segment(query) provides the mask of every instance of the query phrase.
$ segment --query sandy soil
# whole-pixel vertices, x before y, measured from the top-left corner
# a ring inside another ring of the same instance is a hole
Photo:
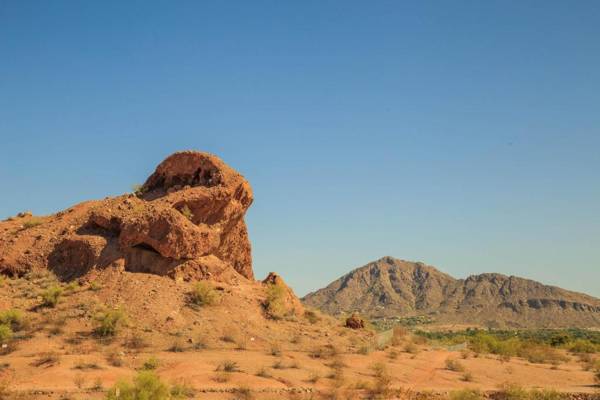
[[[506,381],[532,388],[552,388],[560,391],[590,393],[595,390],[592,372],[584,370],[575,357],[560,365],[532,364],[520,359],[503,362],[495,357],[471,355],[463,359],[463,354],[416,344],[417,351],[405,352],[405,344],[416,342],[409,334],[396,346],[374,349],[377,338],[373,332],[346,329],[340,321],[317,313],[318,322],[301,315],[275,321],[265,315],[262,305],[265,295],[264,285],[250,281],[232,285],[220,285],[221,301],[215,306],[196,308],[187,305],[186,295],[190,289],[190,284],[155,275],[126,273],[107,270],[75,289],[66,289],[56,309],[39,307],[41,291],[57,283],[53,277],[44,274],[5,281],[0,291],[0,309],[22,309],[29,323],[0,357],[0,379],[13,393],[13,398],[34,399],[91,399],[103,397],[102,389],[110,388],[117,380],[131,378],[151,356],[159,360],[156,371],[167,383],[186,383],[198,391],[197,399],[232,399],[231,391],[241,387],[249,387],[256,398],[310,398],[342,388],[358,395],[375,380],[372,365],[384,363],[392,379],[392,387],[416,391],[447,391],[464,387],[493,390]],[[114,338],[104,339],[93,334],[97,313],[121,307],[129,319]],[[454,372],[445,368],[447,358],[457,358],[472,375],[472,382],[463,381],[464,372]],[[216,371],[225,360],[235,362],[240,371],[227,373]],[[123,364],[114,366],[116,358]]]

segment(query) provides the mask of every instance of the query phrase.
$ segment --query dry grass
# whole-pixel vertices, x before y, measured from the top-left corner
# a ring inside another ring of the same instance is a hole
[[[50,367],[55,365],[59,363],[60,361],[60,357],[58,353],[54,352],[48,352],[40,355],[32,364],[33,366],[38,367]]]
[[[215,370],[216,372],[221,371],[230,373],[237,372],[241,372],[239,365],[235,362],[230,360],[226,360],[219,364]]]

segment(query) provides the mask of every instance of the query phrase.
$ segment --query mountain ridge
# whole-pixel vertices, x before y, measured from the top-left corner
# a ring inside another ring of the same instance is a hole
[[[476,324],[518,328],[567,327],[600,327],[600,300],[592,296],[541,283],[530,279],[496,273],[483,273],[457,279],[425,263],[408,261],[386,256],[352,270],[323,288],[308,294],[302,299],[305,304],[334,315],[357,311],[370,318],[407,317],[421,315],[427,315],[437,322],[445,323]]]

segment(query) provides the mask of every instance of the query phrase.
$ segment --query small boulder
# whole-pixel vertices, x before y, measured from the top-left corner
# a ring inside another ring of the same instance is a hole
[[[346,319],[345,323],[345,327],[353,329],[364,329],[365,327],[365,321],[357,314],[355,313]]]

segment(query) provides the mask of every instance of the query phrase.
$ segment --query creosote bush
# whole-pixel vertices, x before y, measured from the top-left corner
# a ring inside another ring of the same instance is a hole
[[[452,400],[483,400],[484,398],[482,394],[479,390],[464,389],[450,392],[449,399]]]
[[[97,315],[96,320],[98,325],[95,329],[95,333],[99,336],[103,337],[107,337],[116,335],[118,331],[126,322],[126,317],[124,312],[120,309],[115,309],[104,312]]]
[[[141,369],[144,370],[153,370],[157,369],[160,364],[160,361],[154,356],[152,356],[146,360],[143,364]]]
[[[0,344],[6,344],[13,337],[13,333],[9,325],[0,325]]]
[[[160,380],[160,378],[152,371],[140,371],[134,378],[132,383],[125,381],[120,381],[112,388],[108,392],[106,398],[108,400],[165,400],[172,399],[171,393],[168,386]]]
[[[63,289],[60,287],[55,285],[48,288],[42,294],[42,306],[47,307],[53,308],[57,305],[60,300],[61,295],[62,297]]]
[[[273,284],[269,284],[266,291],[267,296],[266,297],[264,304],[265,309],[268,316],[273,319],[281,319],[285,317],[287,310],[285,304],[285,289],[281,285]]]
[[[12,331],[18,331],[23,329],[25,324],[25,320],[21,311],[16,309],[10,309],[0,313],[0,325],[4,325],[9,326]]]
[[[200,281],[195,284],[193,289],[190,294],[190,300],[192,304],[199,306],[209,306],[217,304],[219,299],[219,295],[210,282],[204,281]]]

